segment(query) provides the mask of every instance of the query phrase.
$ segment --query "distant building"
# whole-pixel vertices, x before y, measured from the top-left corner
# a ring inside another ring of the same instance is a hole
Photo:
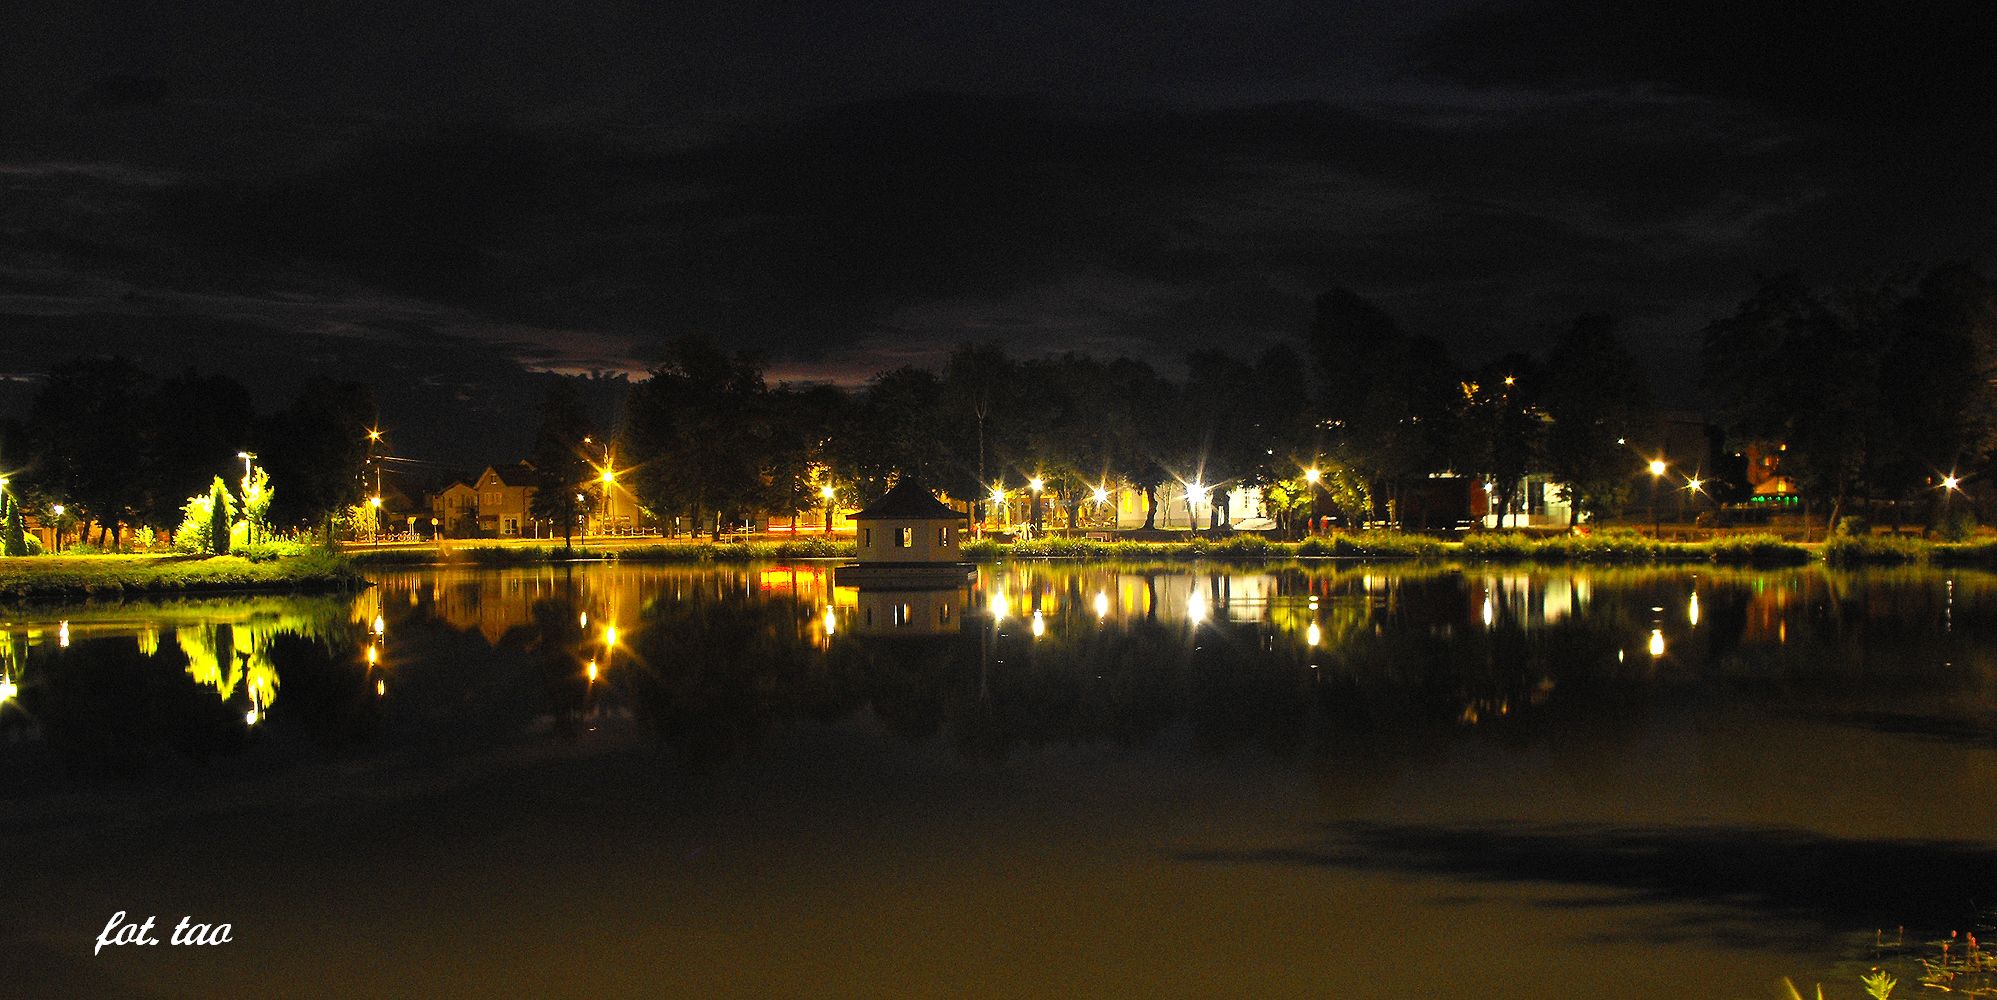
[[[478,492],[474,487],[462,481],[452,483],[441,491],[430,495],[432,526],[435,533],[443,537],[458,538],[474,537],[478,532]]]
[[[525,462],[502,466],[489,466],[474,485],[477,495],[477,518],[478,534],[483,537],[514,538],[541,534],[529,511],[535,491],[533,467]]]

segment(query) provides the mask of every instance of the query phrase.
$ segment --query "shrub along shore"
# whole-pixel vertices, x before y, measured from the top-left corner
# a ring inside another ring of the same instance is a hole
[[[1826,544],[1800,544],[1767,534],[1734,534],[1701,541],[1660,541],[1626,530],[1542,537],[1505,533],[1474,534],[1459,542],[1391,531],[1368,531],[1285,542],[1245,535],[1230,538],[1153,541],[1108,541],[1055,537],[1009,544],[982,540],[967,541],[962,548],[965,560],[990,563],[1006,558],[1084,559],[1109,562],[1256,561],[1322,557],[1494,563],[1583,564],[1710,564],[1748,566],[1800,566],[1821,559],[1833,566],[1920,564],[1997,567],[1997,542],[1950,544],[1911,538],[1837,538]],[[821,558],[854,558],[853,542],[813,538],[777,541],[675,541],[622,547],[564,549],[558,546],[474,545],[361,552],[352,557],[362,566],[427,565],[443,562],[501,566],[584,560],[636,563],[726,563]]]
[[[966,560],[991,563],[1006,558],[1056,558],[1128,563],[1203,561],[1236,562],[1323,558],[1557,565],[1669,565],[1796,566],[1820,560],[1829,566],[1908,565],[1997,568],[1997,541],[1946,543],[1894,536],[1839,537],[1814,546],[1757,534],[1729,535],[1701,542],[1659,541],[1630,531],[1544,537],[1502,533],[1477,534],[1455,543],[1421,535],[1376,531],[1316,537],[1297,542],[1277,542],[1255,536],[1177,541],[1101,541],[1057,537],[1010,544],[975,539],[962,547]],[[853,542],[814,538],[779,541],[673,541],[612,549],[566,548],[550,545],[470,545],[377,550],[340,555],[317,551],[274,559],[132,555],[44,556],[0,560],[0,600],[238,591],[323,592],[365,586],[360,571],[370,567],[436,565],[511,566],[589,560],[645,564],[686,564],[853,558]]]
[[[139,555],[46,556],[0,559],[0,601],[51,598],[119,597],[128,595],[249,591],[320,592],[356,589],[366,584],[350,558],[316,550],[281,558],[253,560],[235,556],[202,557]]]

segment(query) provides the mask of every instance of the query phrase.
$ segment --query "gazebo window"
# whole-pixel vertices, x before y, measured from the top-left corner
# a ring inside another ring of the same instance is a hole
[[[914,531],[913,527],[905,527],[899,529],[896,543],[899,548],[913,548],[913,543]]]

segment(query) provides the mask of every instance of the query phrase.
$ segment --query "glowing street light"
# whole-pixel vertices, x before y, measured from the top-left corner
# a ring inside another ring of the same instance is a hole
[[[616,475],[614,469],[607,464],[600,469],[598,480],[601,485],[604,507],[604,519],[607,533],[610,525],[615,523],[612,515],[614,504],[614,489],[616,482]]]
[[[1039,493],[1043,488],[1043,480],[1037,476],[1029,480],[1029,488],[1032,492]]]
[[[820,487],[818,492],[824,504],[824,511],[823,532],[828,535],[831,531],[834,514],[833,504],[836,494],[835,488],[828,483]]]
[[[1310,489],[1310,529],[1314,534],[1321,525],[1321,517],[1319,507],[1319,485],[1322,479],[1322,471],[1314,465],[1305,470],[1304,477]]]
[[[1093,499],[1098,504],[1106,504],[1109,500],[1109,493],[1105,486],[1099,485],[1093,489]]]
[[[1652,479],[1651,495],[1653,512],[1653,539],[1661,539],[1661,509],[1658,492],[1661,479],[1667,469],[1667,463],[1661,458],[1650,460],[1647,467]]]
[[[1959,492],[1961,480],[1957,475],[1951,473],[1943,477],[1941,485],[1945,491],[1954,492]]]

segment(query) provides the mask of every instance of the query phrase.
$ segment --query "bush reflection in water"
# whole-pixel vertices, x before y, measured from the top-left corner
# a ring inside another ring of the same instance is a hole
[[[834,588],[825,564],[736,568],[582,567],[386,573],[360,598],[265,598],[72,608],[0,628],[0,655],[11,694],[0,715],[7,741],[50,753],[66,774],[131,777],[159,765],[161,749],[192,762],[241,753],[271,732],[301,734],[322,752],[367,742],[481,745],[551,734],[573,740],[602,725],[634,723],[697,768],[725,764],[793,725],[868,723],[906,741],[941,741],[966,760],[999,762],[1023,747],[1081,744],[1142,745],[1171,738],[1209,756],[1245,749],[1394,771],[1472,738],[1521,744],[1634,730],[1657,705],[1724,691],[1866,726],[1986,740],[1981,723],[1852,708],[1849,698],[1873,691],[1989,691],[1991,577],[1904,572],[1857,577],[1819,571],[1504,571],[1363,567],[1234,570],[1018,563],[983,568],[974,584],[935,592]],[[31,781],[33,769],[14,768],[7,782]]]

